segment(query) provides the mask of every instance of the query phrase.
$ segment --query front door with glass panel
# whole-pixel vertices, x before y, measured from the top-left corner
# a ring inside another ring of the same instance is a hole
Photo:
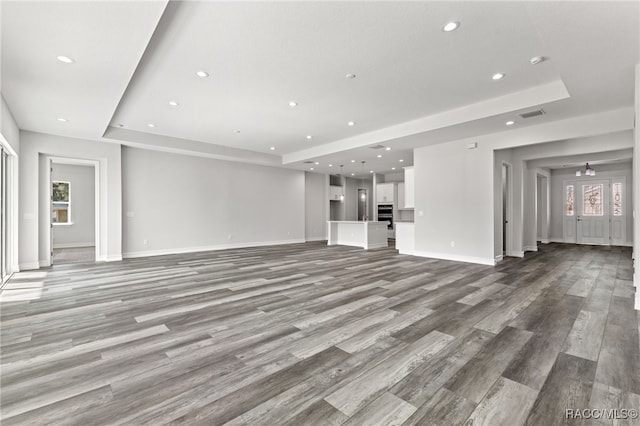
[[[578,182],[577,187],[576,202],[578,209],[576,236],[578,244],[590,244],[607,245],[610,243],[609,238],[610,229],[609,228],[609,181],[591,181],[587,182]]]
[[[564,218],[564,241],[570,243],[606,245],[610,245],[610,180],[590,180],[573,182],[565,185],[564,190],[565,195]]]

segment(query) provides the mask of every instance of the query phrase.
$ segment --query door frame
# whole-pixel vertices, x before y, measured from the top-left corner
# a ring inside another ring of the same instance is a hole
[[[627,216],[629,211],[626,199],[630,196],[627,179],[623,176],[609,176],[607,177],[599,177],[575,179],[566,179],[562,180],[562,186],[561,190],[562,196],[561,210],[562,218],[563,242],[573,244],[611,246],[614,245],[612,234],[613,218],[611,210],[612,184],[619,182],[623,184],[623,215],[621,220],[623,229],[623,239],[628,239],[626,225]],[[566,194],[565,192],[567,185],[574,185],[574,207],[575,213],[574,217],[578,217],[579,210],[578,201],[578,191],[582,190],[580,184],[597,181],[607,181],[608,189],[607,199],[608,203],[607,207],[609,232],[608,242],[604,244],[588,243],[578,243],[578,229],[577,222],[575,222],[575,241],[566,241],[566,219],[564,207]],[[625,243],[615,245],[627,245],[629,245]]]
[[[513,252],[513,240],[512,242],[513,228],[513,166],[510,162],[502,161],[501,166],[501,186],[500,197],[502,202],[500,206],[502,229],[501,231],[503,244],[502,251],[502,255],[507,256],[517,256],[519,255]]]
[[[48,265],[39,265],[42,266],[49,266],[53,265],[53,228],[51,214],[51,200],[52,182],[51,173],[53,164],[61,164],[90,166],[94,167],[94,180],[95,194],[94,198],[95,208],[95,227],[94,231],[95,235],[95,261],[102,259],[100,232],[101,226],[100,203],[101,196],[100,191],[100,162],[96,160],[82,159],[66,157],[47,156],[48,173],[46,173],[47,179],[47,187],[46,191],[48,203],[47,216],[46,214],[47,228],[49,231],[49,235],[45,242],[45,247],[48,254]]]
[[[551,197],[550,195],[551,189],[550,183],[551,179],[551,175],[549,172],[536,168],[535,171],[535,183],[534,218],[535,233],[534,240],[537,248],[538,235],[540,230],[538,228],[538,216],[540,212],[539,204],[538,206],[539,193],[544,190],[544,209],[542,212],[542,218],[541,223],[542,229],[540,242],[546,244],[550,242],[549,237],[551,218],[551,207],[550,209]],[[540,177],[543,184],[543,189],[538,184],[538,180]]]
[[[18,154],[0,132],[0,146],[7,155],[5,165],[6,188],[5,210],[6,242],[4,255],[6,262],[6,274],[0,282],[0,286],[7,282],[15,272],[19,272],[19,259],[18,255],[19,251],[18,238],[17,239],[19,225],[18,216],[19,213],[17,200],[18,198]]]

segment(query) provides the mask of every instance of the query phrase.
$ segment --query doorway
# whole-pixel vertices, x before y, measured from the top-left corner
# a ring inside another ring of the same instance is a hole
[[[512,182],[511,184],[512,174],[511,164],[503,162],[502,164],[501,177],[501,184],[502,204],[501,208],[502,216],[502,255],[505,256],[510,253],[511,238],[511,192]]]
[[[564,241],[570,243],[596,245],[624,245],[626,238],[626,221],[624,213],[624,191],[626,183],[624,178],[612,178],[564,182],[563,186],[565,198],[564,207],[563,233]]]
[[[94,262],[99,258],[99,231],[100,227],[99,216],[99,169],[98,162],[89,160],[82,160],[56,157],[49,160],[49,198],[50,202],[49,215],[50,226],[49,243],[50,265],[75,263]]]

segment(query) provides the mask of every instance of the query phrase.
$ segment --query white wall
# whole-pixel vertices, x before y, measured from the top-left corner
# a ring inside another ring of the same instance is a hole
[[[53,225],[53,248],[95,246],[95,168],[91,166],[64,164],[53,163],[51,177],[51,181],[63,181],[70,182],[71,225]]]
[[[575,172],[578,168],[567,168],[565,169],[555,169],[551,171],[550,196],[551,219],[550,224],[550,241],[563,241],[564,190],[563,189],[563,181],[574,180],[579,182],[591,179],[583,174],[582,177],[576,177]],[[623,201],[624,214],[626,217],[626,225],[627,243],[632,245],[633,239],[633,201],[634,193],[632,175],[632,164],[628,162],[618,164],[594,165],[597,175],[592,179],[607,179],[615,177],[625,177],[627,186],[623,191],[623,197],[629,197]]]
[[[493,173],[493,149],[467,149],[466,145],[454,142],[416,149],[414,153],[415,189],[415,244],[416,254],[429,257],[493,264],[494,260]]]
[[[305,172],[305,237],[306,241],[327,240],[327,222],[329,219],[329,176],[324,174]]]
[[[35,269],[49,264],[50,243],[48,181],[48,156],[93,160],[98,161],[100,173],[99,215],[100,221],[99,233],[100,237],[97,260],[120,260],[122,255],[122,214],[121,145],[113,143],[108,143],[21,131],[20,135],[19,200],[19,237],[20,241],[19,254],[20,269]]]
[[[305,172],[278,168],[202,158],[124,147],[122,161],[123,187],[123,209],[125,220],[123,227],[123,249],[125,257],[195,251],[221,248],[296,242],[303,242],[305,238]]]
[[[633,124],[633,109],[627,108],[551,122],[419,148],[414,151],[415,189],[415,230],[416,254],[425,256],[489,264],[494,264],[496,244],[495,217],[494,188],[499,175],[494,166],[494,150],[520,147],[552,141],[567,140],[562,146],[565,151],[554,155],[566,155],[584,152],[583,139],[590,135],[626,133],[616,137],[610,137],[603,143],[593,145],[594,151],[606,151],[631,147],[630,130]],[[523,250],[522,241],[524,222],[522,201],[525,175],[524,154],[517,159],[514,154],[513,174],[514,192],[512,226],[512,245],[514,250]],[[477,149],[466,149],[470,143],[477,143]],[[529,149],[539,150],[537,145]]]

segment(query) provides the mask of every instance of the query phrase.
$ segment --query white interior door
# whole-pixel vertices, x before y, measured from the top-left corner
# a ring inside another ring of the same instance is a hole
[[[576,231],[576,242],[579,244],[587,244],[610,245],[610,231],[609,224],[610,214],[609,180],[591,180],[589,181],[577,182],[576,189],[576,201],[577,213],[576,220],[577,224]]]

